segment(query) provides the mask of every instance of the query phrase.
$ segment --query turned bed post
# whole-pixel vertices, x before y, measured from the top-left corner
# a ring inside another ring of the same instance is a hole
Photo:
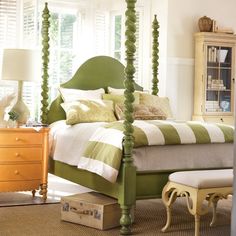
[[[133,110],[134,94],[133,96],[134,88],[134,77],[135,69],[134,65],[135,43],[135,29],[136,31],[135,23],[136,19],[135,10],[135,6],[136,0],[126,0],[127,5],[127,9],[125,13],[126,17],[126,21],[125,23],[126,29],[125,33],[126,39],[125,43],[126,49],[126,57],[125,78],[124,82],[125,90],[124,94],[125,98],[124,124],[123,122],[124,128],[123,151],[122,168],[122,182],[123,182],[120,196],[119,201],[121,207],[122,213],[120,221],[121,227],[120,233],[123,235],[127,235],[131,234],[131,227],[132,221],[130,212],[132,207],[135,203],[136,197],[136,169],[133,163],[132,153],[133,147],[133,128],[132,124],[134,120],[133,119]]]
[[[154,19],[152,25],[153,30],[152,33],[153,38],[152,49],[152,69],[153,73],[152,86],[152,93],[153,95],[157,95],[159,91],[158,86],[158,81],[159,83],[158,77],[158,73],[159,61],[158,63],[159,57],[158,55],[159,51],[159,45],[158,41],[159,33],[158,28],[159,30],[159,24],[157,20],[157,16],[155,14]]]
[[[45,124],[47,123],[48,105],[48,90],[49,92],[48,85],[48,77],[49,77],[48,73],[49,53],[49,27],[50,25],[49,20],[50,16],[49,11],[47,5],[47,3],[45,3],[45,7],[43,11],[42,18],[43,16],[42,27],[42,46],[43,44],[42,51],[42,59],[43,63],[42,70],[43,74],[42,75],[42,81],[41,90],[42,90],[41,94],[42,98],[41,103],[41,121],[44,125]]]

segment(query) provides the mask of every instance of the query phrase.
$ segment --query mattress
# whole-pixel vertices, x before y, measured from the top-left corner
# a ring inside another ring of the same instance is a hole
[[[133,149],[133,153],[134,163],[138,171],[174,170],[191,169],[223,168],[233,167],[233,143],[215,143],[213,144],[194,144],[176,145],[154,146],[147,146]],[[65,124],[65,121],[57,121],[51,125],[50,138],[50,156],[55,160],[74,166],[78,166],[78,161],[82,154],[87,142],[97,128],[107,123],[104,122],[82,123],[71,126]]]

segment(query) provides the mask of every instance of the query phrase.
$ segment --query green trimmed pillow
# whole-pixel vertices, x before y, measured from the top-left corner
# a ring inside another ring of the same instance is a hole
[[[93,100],[81,100],[77,101],[64,103],[60,104],[65,111],[66,113],[66,124],[71,125],[73,125],[79,123],[100,122],[111,122],[116,121],[116,118],[114,114],[113,105],[111,101]]]
[[[124,95],[108,94],[103,94],[102,96],[103,100],[109,100],[113,101],[115,107],[115,104],[119,104],[122,103],[120,104],[124,103],[125,99]],[[135,99],[133,104],[139,104],[139,98],[140,94],[139,96],[140,93],[136,92],[135,91],[134,96]]]
[[[158,96],[145,93],[140,93],[140,104],[148,106],[153,106],[157,108],[157,109],[161,109],[163,111],[167,118],[173,118],[173,116],[168,97],[160,97]]]
[[[166,116],[162,110],[152,106],[149,106],[137,104],[138,105],[134,105],[134,107],[133,118],[136,120],[165,120],[166,118]],[[115,107],[115,113],[118,120],[123,120],[124,118],[124,105],[122,104],[116,104]]]

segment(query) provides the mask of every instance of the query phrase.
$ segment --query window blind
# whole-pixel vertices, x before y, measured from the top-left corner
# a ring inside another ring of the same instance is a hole
[[[15,0],[1,0],[0,3],[0,47],[1,49],[9,47],[10,48],[16,47],[17,43],[17,1]],[[14,92],[14,91],[16,87],[16,82],[12,81],[6,81],[0,80],[0,98],[1,98],[5,95]],[[2,50],[0,50],[0,58],[2,58]],[[2,64],[2,62],[0,59],[0,63]]]

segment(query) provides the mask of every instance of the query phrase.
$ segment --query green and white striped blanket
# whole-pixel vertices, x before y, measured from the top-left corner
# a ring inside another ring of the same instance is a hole
[[[134,147],[139,147],[149,145],[165,145],[188,144],[224,143],[233,142],[234,132],[234,127],[221,124],[213,124],[193,121],[185,122],[164,121],[154,120],[149,121],[135,120],[133,124],[134,128]],[[96,173],[111,182],[115,182],[117,177],[122,157],[122,141],[124,136],[123,131],[123,122],[117,121],[98,128],[89,140],[82,157],[80,159],[78,167]]]

